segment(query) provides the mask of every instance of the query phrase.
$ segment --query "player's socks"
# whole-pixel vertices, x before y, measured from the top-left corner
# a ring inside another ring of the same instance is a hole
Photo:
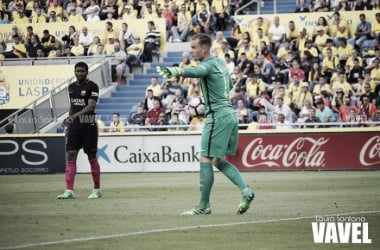
[[[206,206],[206,205],[210,204],[210,195],[214,180],[214,175],[212,165],[212,163],[200,163],[200,205]]]
[[[100,189],[100,167],[97,159],[96,158],[89,160],[90,163],[92,176],[94,185],[94,189]]]
[[[243,191],[247,186],[246,182],[245,182],[240,173],[238,169],[232,164],[225,160],[223,160],[217,167],[221,172],[237,186],[238,186],[241,191]]]
[[[66,189],[69,190],[74,190],[74,183],[76,172],[76,162],[74,161],[67,161],[66,168],[66,173],[65,171],[66,177]]]

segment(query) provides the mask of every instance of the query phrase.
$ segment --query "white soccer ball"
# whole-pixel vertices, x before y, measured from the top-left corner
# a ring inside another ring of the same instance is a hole
[[[190,113],[194,116],[203,116],[205,112],[205,104],[203,98],[204,97],[198,96],[191,98],[188,104],[189,106]]]

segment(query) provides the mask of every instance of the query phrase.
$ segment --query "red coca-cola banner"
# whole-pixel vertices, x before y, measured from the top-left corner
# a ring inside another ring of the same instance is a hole
[[[314,134],[310,133],[306,134],[270,134],[240,135],[237,154],[228,159],[242,170],[246,171],[263,170],[338,170],[349,169],[353,170],[370,169],[380,169],[380,136],[378,132],[352,133],[318,133]]]

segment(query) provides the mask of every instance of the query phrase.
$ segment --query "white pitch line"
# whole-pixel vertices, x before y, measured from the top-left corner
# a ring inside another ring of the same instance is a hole
[[[109,235],[97,236],[72,239],[44,242],[36,243],[14,246],[4,247],[0,247],[0,250],[13,249],[19,249],[31,247],[46,246],[50,245],[80,242],[95,240],[116,238],[127,237],[155,233],[169,232],[173,231],[190,230],[202,228],[225,227],[231,226],[253,224],[270,223],[274,222],[291,221],[297,220],[310,219],[315,218],[316,215],[312,216],[296,217],[287,218],[273,219],[253,221],[243,222],[238,222],[219,224],[200,225],[181,227],[168,228],[147,230],[145,231],[140,231],[125,233]],[[323,215],[324,216],[340,216],[361,214],[365,214],[380,213],[380,211],[359,211],[361,212],[338,213],[337,214]]]

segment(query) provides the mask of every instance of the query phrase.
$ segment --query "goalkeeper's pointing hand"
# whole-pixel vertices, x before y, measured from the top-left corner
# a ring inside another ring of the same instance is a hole
[[[167,67],[157,66],[157,68],[156,69],[159,74],[165,78],[169,78],[173,76],[179,76],[181,73],[181,71],[179,67]]]

